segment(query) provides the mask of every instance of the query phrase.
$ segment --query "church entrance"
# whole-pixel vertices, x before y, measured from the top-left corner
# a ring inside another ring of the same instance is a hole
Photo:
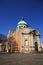
[[[29,48],[28,45],[29,47],[28,42],[28,40],[25,40],[24,47],[24,51],[27,52],[28,52]]]
[[[35,42],[35,51],[38,51],[38,44],[39,43]]]

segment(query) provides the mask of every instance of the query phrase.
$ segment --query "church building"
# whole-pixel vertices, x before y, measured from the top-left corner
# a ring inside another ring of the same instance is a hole
[[[26,23],[23,17],[18,23],[16,27],[16,31],[15,31],[12,29],[10,29],[7,36],[8,40],[8,44],[6,45],[6,49],[8,52],[10,48],[11,53],[12,51],[17,52],[21,52],[25,53],[36,52],[34,51],[38,52],[39,51],[40,53],[41,49],[40,38],[40,34],[38,30],[30,27],[29,25],[28,27],[27,21]]]

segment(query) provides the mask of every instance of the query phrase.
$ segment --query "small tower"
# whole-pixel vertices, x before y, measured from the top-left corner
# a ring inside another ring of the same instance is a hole
[[[22,31],[23,29],[28,27],[28,26],[23,17],[22,17],[20,21],[18,23],[16,29],[16,31]]]

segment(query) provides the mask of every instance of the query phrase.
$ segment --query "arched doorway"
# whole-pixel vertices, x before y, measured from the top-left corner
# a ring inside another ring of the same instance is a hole
[[[38,44],[39,43],[35,42],[35,51],[38,51]]]

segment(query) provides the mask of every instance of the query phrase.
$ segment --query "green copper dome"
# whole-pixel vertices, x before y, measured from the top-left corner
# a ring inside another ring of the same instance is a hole
[[[24,20],[24,18],[22,18],[18,23],[18,25],[22,24],[26,24],[27,26],[27,24]]]

